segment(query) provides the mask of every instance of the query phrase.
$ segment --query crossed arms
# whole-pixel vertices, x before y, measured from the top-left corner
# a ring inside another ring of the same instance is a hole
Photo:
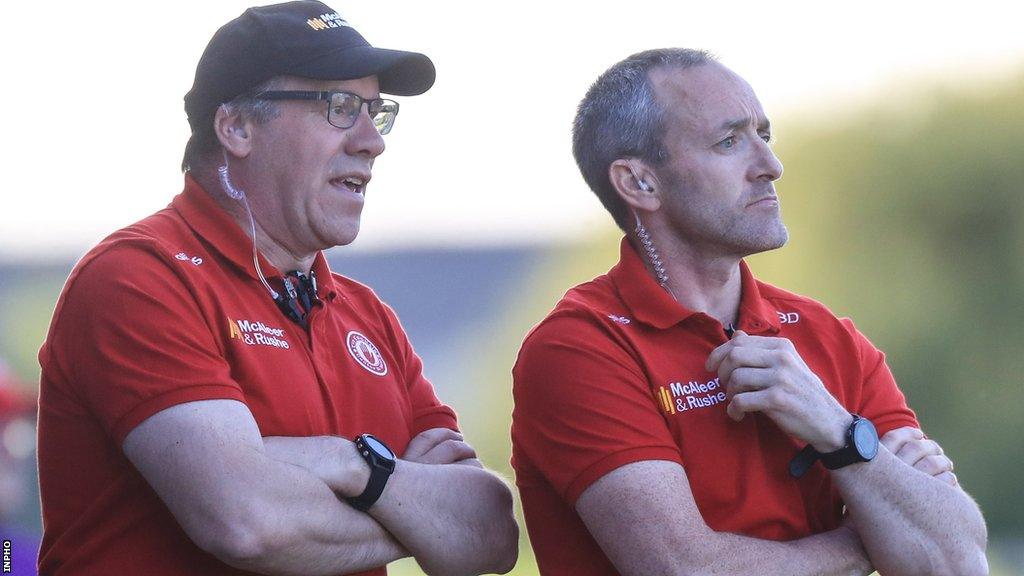
[[[262,438],[253,416],[244,404],[231,400],[208,400],[177,405],[157,413],[135,428],[122,444],[125,453],[159,495],[186,533],[198,546],[234,567],[267,574],[335,574],[367,570],[412,554],[428,574],[474,574],[509,571],[516,561],[518,530],[513,516],[510,490],[500,479],[484,470],[458,433],[443,429],[428,430],[411,441],[379,501],[364,515],[338,498],[360,494],[370,472],[349,441],[332,437],[290,438]]]
[[[760,574],[868,574],[876,567],[882,574],[987,575],[985,525],[977,506],[957,484],[952,465],[935,442],[925,439],[918,429],[902,428],[886,434],[875,460],[832,471],[832,478],[847,506],[850,517],[836,530],[789,542],[777,542],[712,531],[698,511],[684,469],[674,462],[644,461],[620,467],[591,484],[576,502],[576,509],[593,536],[620,572],[627,575],[706,574],[748,574],[754,565]],[[810,443],[824,453],[842,446],[842,432],[851,418],[804,363],[788,339],[750,337],[740,332],[734,339],[715,350],[708,359],[708,369],[717,372],[728,394],[728,415],[738,421],[751,411],[764,413],[789,434]]]

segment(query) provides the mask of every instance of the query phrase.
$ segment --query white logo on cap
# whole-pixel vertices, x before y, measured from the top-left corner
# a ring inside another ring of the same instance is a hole
[[[306,24],[315,30],[322,30],[331,28],[346,27],[352,27],[349,23],[340,17],[339,13],[325,13],[318,17],[307,20]]]
[[[388,370],[387,366],[378,348],[367,338],[362,334],[356,331],[350,331],[347,335],[347,347],[350,354],[357,362],[367,370],[375,375],[382,376],[386,375]]]

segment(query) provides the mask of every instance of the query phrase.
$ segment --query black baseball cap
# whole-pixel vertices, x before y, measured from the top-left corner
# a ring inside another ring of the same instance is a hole
[[[424,93],[434,84],[436,68],[428,57],[419,53],[373,47],[333,9],[318,1],[302,0],[248,9],[240,16],[221,27],[211,39],[198,64],[193,87],[185,96],[185,109],[193,132],[209,127],[218,106],[248,92],[257,85],[277,75],[289,75],[322,80],[349,80],[374,75],[378,77],[381,92],[401,96],[410,96]]]

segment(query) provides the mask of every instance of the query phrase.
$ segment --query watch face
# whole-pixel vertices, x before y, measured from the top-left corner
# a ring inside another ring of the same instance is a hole
[[[373,436],[367,434],[362,437],[366,445],[372,450],[379,455],[390,460],[395,460],[395,455],[387,446]]]
[[[857,452],[867,461],[872,460],[876,455],[878,450],[879,444],[877,432],[870,420],[864,419],[860,419],[854,428],[853,433],[853,439]]]

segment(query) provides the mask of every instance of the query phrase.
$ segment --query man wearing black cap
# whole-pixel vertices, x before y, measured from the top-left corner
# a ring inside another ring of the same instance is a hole
[[[164,210],[108,237],[76,265],[59,300],[41,358],[39,460],[44,529],[39,571],[46,574],[296,574],[385,573],[384,564],[411,554],[429,574],[474,574],[510,570],[516,559],[517,534],[508,487],[483,468],[459,433],[454,412],[437,399],[397,318],[367,287],[329,271],[321,250],[354,240],[371,170],[398,113],[398,104],[379,94],[417,95],[434,83],[434,67],[426,55],[372,48],[340,15],[319,2],[293,2],[249,10],[217,31],[199,62],[194,86],[184,100],[192,131],[185,155],[185,190]]]

